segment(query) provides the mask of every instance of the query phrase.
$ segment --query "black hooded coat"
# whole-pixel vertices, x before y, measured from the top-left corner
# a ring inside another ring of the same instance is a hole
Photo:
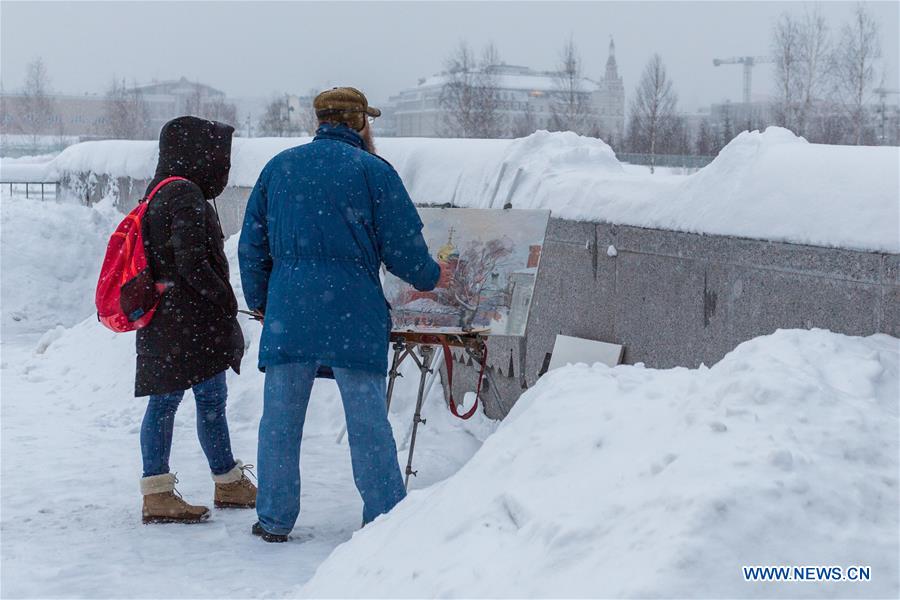
[[[208,202],[224,190],[228,178],[233,128],[229,125],[192,117],[180,117],[167,123],[160,132],[158,168],[147,189],[147,194],[166,177],[179,176],[188,180],[169,183],[159,190],[151,202],[144,217],[142,230],[148,261],[156,281],[170,284],[150,324],[136,332],[137,359],[135,395],[163,394],[187,389],[230,367],[238,373],[244,349],[243,335],[237,320],[237,301],[229,281],[229,269],[224,250],[224,236],[214,207]]]

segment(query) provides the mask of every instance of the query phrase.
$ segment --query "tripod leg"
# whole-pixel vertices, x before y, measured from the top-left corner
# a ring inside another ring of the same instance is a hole
[[[426,377],[423,395],[423,406],[429,395],[431,389],[439,374],[439,366],[443,356],[443,349],[439,346],[433,353],[434,358],[430,360],[430,369]],[[412,431],[412,422],[407,428],[399,448],[400,450],[408,448]],[[428,350],[433,350],[430,346]],[[425,364],[429,364],[427,361]]]
[[[438,377],[440,366],[440,361],[443,360],[443,347],[438,346],[434,352],[434,358],[429,362],[430,368],[423,395],[423,401],[428,398],[430,391]]]
[[[399,375],[399,366],[403,358],[403,353],[405,346],[402,341],[396,341],[393,346],[393,355],[391,367],[389,373],[389,379],[386,397],[386,405],[387,411],[389,414],[395,380]]]
[[[412,464],[418,425],[420,423],[424,424],[426,420],[421,418],[421,410],[424,399],[424,395],[426,379],[431,370],[430,368],[433,349],[429,346],[421,346],[422,359],[419,365],[420,369],[420,379],[415,412],[413,418],[412,430],[408,454],[408,459],[405,471],[405,480],[404,484],[407,489],[410,475],[416,476],[417,472],[412,469]]]

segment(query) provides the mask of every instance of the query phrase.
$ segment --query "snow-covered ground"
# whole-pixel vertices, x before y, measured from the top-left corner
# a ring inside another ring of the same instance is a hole
[[[92,316],[93,289],[105,241],[118,217],[105,202],[93,207],[1,197],[0,338],[0,583],[3,597],[766,597],[900,597],[900,473],[900,340],[882,335],[859,339],[821,331],[782,331],[743,344],[711,368],[657,370],[634,366],[570,366],[546,374],[499,427],[481,416],[464,423],[449,415],[436,385],[426,403],[427,424],[418,437],[413,493],[390,514],[359,530],[361,502],[353,485],[346,443],[335,443],[344,415],[332,382],[316,383],[303,445],[303,505],[292,543],[269,546],[249,534],[253,511],[215,511],[211,522],[197,526],[141,526],[138,433],[145,401],[133,398],[133,336],[108,333]],[[229,374],[229,419],[236,456],[253,463],[263,378],[253,367],[259,338],[257,324],[246,322],[248,346],[244,375]],[[186,499],[210,504],[213,488],[194,430],[195,411],[189,392],[178,415],[172,461]],[[861,565],[871,567],[871,582],[748,584],[741,572],[742,565]],[[403,463],[416,377],[410,368],[401,380],[390,414]],[[234,264],[236,239],[230,239],[226,251]]]
[[[647,170],[623,166],[605,142],[567,132],[537,132],[525,138],[510,140],[387,138],[377,140],[378,151],[397,168],[415,201],[420,204],[452,203],[467,207],[501,208],[508,203],[517,208],[543,208],[562,218],[649,227],[882,252],[900,252],[900,147],[872,147],[811,144],[783,128],[771,127],[764,132],[743,132],[728,144],[712,163],[690,175],[674,175],[671,171],[650,175]],[[157,151],[156,142],[102,141],[78,144],[65,150],[48,167],[48,173],[81,172],[147,178],[155,171]],[[308,142],[309,138],[235,139],[230,185],[252,186],[265,163],[282,149]]]
[[[106,240],[118,217],[104,204],[93,207],[1,197],[2,239],[0,334],[0,425],[2,429],[2,509],[0,513],[0,577],[3,597],[221,597],[281,596],[310,577],[318,564],[360,526],[362,505],[353,483],[347,443],[335,443],[344,419],[335,383],[321,380],[315,386],[304,436],[302,463],[304,480],[302,512],[292,542],[283,547],[266,545],[248,533],[256,514],[252,511],[215,511],[211,522],[198,526],[143,526],[140,522],[140,478],[139,427],[146,401],[133,398],[134,335],[113,334],[98,324],[93,314],[93,291]],[[480,415],[465,423],[451,416],[443,404],[439,386],[435,386],[425,405],[426,421],[417,438],[415,465],[419,472],[410,489],[428,486],[456,471],[477,449],[496,424]],[[255,368],[259,329],[256,322],[243,323],[249,346],[242,375],[229,374],[229,418],[235,454],[246,462],[255,463],[257,429],[261,408],[263,377]],[[189,392],[179,411],[171,463],[181,482],[178,487],[189,501],[211,505],[213,485],[195,434],[195,409]],[[402,466],[405,462],[417,373],[409,371],[398,382],[391,414]],[[241,297],[235,264],[236,237],[227,242],[234,284]]]

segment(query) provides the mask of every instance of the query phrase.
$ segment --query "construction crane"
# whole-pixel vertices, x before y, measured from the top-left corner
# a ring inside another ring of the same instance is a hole
[[[880,105],[878,109],[880,113],[881,127],[881,142],[883,145],[886,141],[886,96],[890,94],[900,94],[900,90],[896,89],[891,89],[880,87],[873,90],[879,97]]]
[[[882,88],[880,87],[873,90],[875,94],[877,94],[881,103],[884,104],[887,95],[892,94],[900,94],[900,89],[894,89]]]
[[[776,62],[771,57],[763,56],[744,56],[742,57],[736,57],[721,59],[713,59],[713,65],[716,66],[731,64],[743,64],[743,103],[750,103],[751,97],[752,68],[757,64]]]

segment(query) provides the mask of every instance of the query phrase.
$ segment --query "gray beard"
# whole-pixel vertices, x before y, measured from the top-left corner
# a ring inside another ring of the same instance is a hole
[[[366,127],[364,131],[361,134],[367,151],[372,154],[377,155],[377,151],[374,142],[370,127]]]

